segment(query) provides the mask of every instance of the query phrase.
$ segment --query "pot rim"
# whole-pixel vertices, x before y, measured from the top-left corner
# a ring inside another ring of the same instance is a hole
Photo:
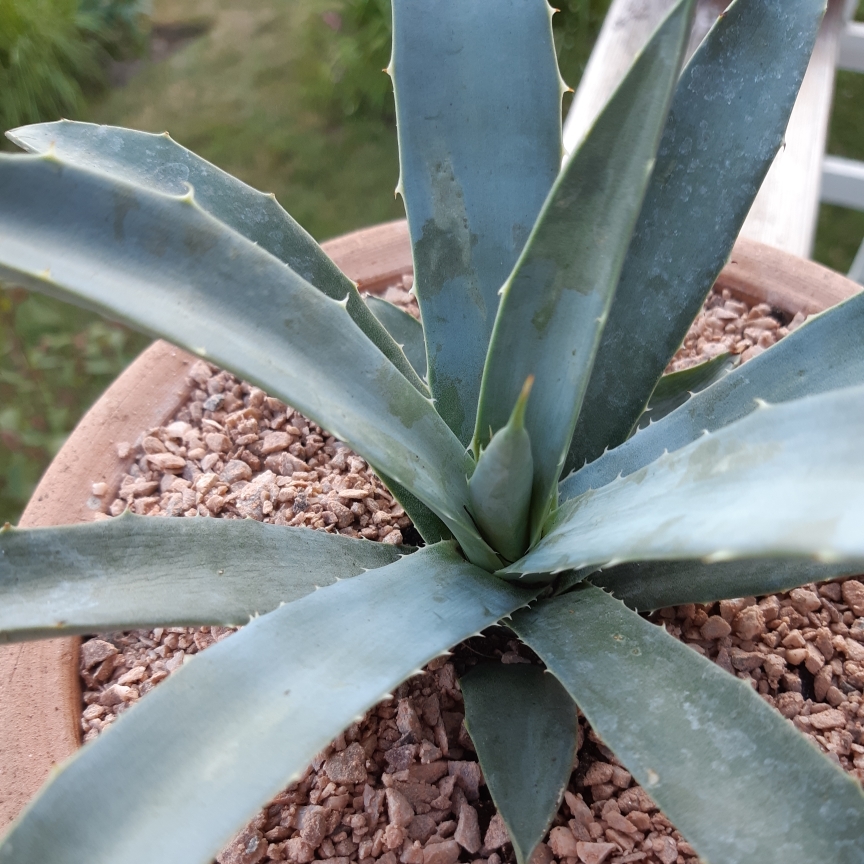
[[[138,444],[145,430],[165,422],[190,393],[185,374],[197,358],[159,339],[146,349],[114,382],[80,421],[44,474],[20,520],[21,528],[94,521],[114,497],[132,457],[118,455],[120,443]],[[78,637],[0,646],[0,834],[44,783],[53,766],[71,755],[80,744],[80,687],[78,675]],[[786,315],[817,313],[862,290],[861,286],[828,268],[755,241],[740,238],[715,285],[752,304],[765,302]],[[346,234],[322,244],[324,250],[364,293],[378,293],[413,272],[407,221],[397,220]],[[106,483],[108,491],[101,499],[91,495],[93,483]]]

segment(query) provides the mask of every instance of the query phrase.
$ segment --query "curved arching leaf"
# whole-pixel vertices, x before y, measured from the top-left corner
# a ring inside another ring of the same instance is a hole
[[[663,375],[657,383],[645,410],[637,423],[636,429],[646,428],[650,423],[657,422],[688,401],[691,396],[705,389],[728,374],[735,366],[739,359],[726,352],[693,367]]]
[[[722,379],[697,394],[661,421],[637,432],[631,439],[563,480],[558,486],[561,500],[573,499],[587,490],[600,488],[620,476],[626,476],[651,463],[667,451],[675,451],[700,437],[705,431],[714,432],[756,410],[758,400],[780,403],[835,389],[864,383],[864,292],[810,319],[802,326],[760,355],[735,369]]]
[[[404,198],[413,248],[415,288],[422,315],[428,352],[430,388],[442,417],[467,447],[473,433],[483,365],[499,301],[498,292],[514,264],[561,166],[561,84],[552,36],[551,11],[546,0],[497,0],[494,4],[448,0],[394,0],[393,5],[393,52],[390,69],[394,82],[401,174],[399,188]]]
[[[447,523],[471,559],[492,570],[498,561],[479,536],[464,509],[473,461],[430,403],[358,329],[341,303],[326,297],[273,256],[203,211],[191,196],[177,198],[46,157],[0,155],[0,275],[10,281],[104,313],[150,334],[161,336],[261,386],[319,423],[412,492]]]
[[[515,615],[511,626],[565,686],[595,730],[703,859],[712,864],[812,864],[817,861],[835,864],[864,863],[864,793],[858,783],[830,762],[775,710],[768,706],[749,684],[734,677],[596,587],[585,587]]]
[[[639,471],[566,502],[552,518],[542,541],[519,561],[502,571],[510,576],[647,560],[660,561],[690,559],[723,560],[758,557],[814,557],[827,562],[864,558],[864,450],[860,445],[860,431],[864,426],[864,387],[858,386],[777,405],[764,404],[752,414],[673,453],[666,454]]]
[[[378,297],[368,296],[365,301],[373,314],[400,347],[416,372],[421,378],[425,378],[427,373],[426,345],[425,344],[422,324],[411,315],[393,304]]]
[[[66,164],[87,168],[170,195],[181,196],[191,187],[201,208],[285,263],[300,276],[330,298],[341,301],[348,297],[347,312],[367,336],[420,391],[428,395],[428,390],[415,373],[405,356],[362,301],[353,282],[344,275],[308,233],[280,206],[272,194],[259,192],[173,141],[166,132],[160,135],[122,128],[62,120],[18,128],[5,133],[11,141],[31,153],[48,154]]]
[[[531,507],[531,540],[536,540],[546,515],[556,502],[557,485],[588,381],[597,348],[646,187],[687,42],[694,5],[693,0],[681,0],[657,30],[554,185],[514,271],[505,283],[485,366],[473,448],[476,455],[489,444],[490,436],[505,426],[527,376],[535,378],[526,424],[533,454],[534,478]]]
[[[579,468],[626,440],[670,359],[678,349],[726,260],[764,177],[782,143],[787,123],[809,60],[825,7],[825,0],[735,0],[721,16],[683,72],[673,100],[653,175],[625,262],[565,464],[565,473]]]
[[[476,749],[485,780],[499,813],[505,822],[519,864],[528,864],[556,814],[573,768],[578,728],[576,705],[558,680],[537,666],[517,664],[507,665],[497,663],[478,665],[459,680],[465,703],[465,724]]]
[[[314,757],[344,728],[430,659],[527,602],[532,593],[514,589],[464,561],[451,543],[424,549],[385,567],[337,583],[258,618],[237,633],[197,655],[59,769],[2,840],[0,858],[2,864],[81,864],[151,864],[155,861],[208,864],[230,838],[265,803],[300,774]]]
[[[200,518],[144,518],[127,513],[114,519],[76,526],[0,530],[0,642],[162,626],[239,625],[332,583],[394,562],[410,548],[358,540],[308,529],[264,524],[256,521]]]
[[[587,577],[587,581],[610,592],[631,608],[641,611],[651,610],[689,603],[709,603],[724,599],[779,593],[806,584],[864,572],[864,558],[827,563],[804,558],[754,558],[708,563],[696,560],[635,562],[600,570]]]

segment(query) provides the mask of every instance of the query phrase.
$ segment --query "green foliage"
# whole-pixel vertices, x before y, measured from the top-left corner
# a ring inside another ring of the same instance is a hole
[[[552,5],[559,10],[553,19],[553,28],[560,69],[564,80],[572,89],[577,87],[585,68],[592,48],[612,0],[557,0]],[[565,96],[564,103],[565,115],[571,98]]]
[[[133,519],[68,528],[0,531],[0,634],[5,640],[174,621],[235,621],[253,608],[265,614],[182,669],[56,774],[0,844],[2,864],[175,860],[209,862],[236,828],[302,770],[327,741],[421,665],[465,637],[505,617],[560,683],[538,671],[497,670],[466,679],[467,722],[520,861],[528,861],[553,816],[570,766],[577,704],[706,861],[803,864],[816,860],[863,864],[864,794],[751,690],[586,580],[646,603],[719,598],[744,585],[754,593],[846,572],[864,560],[864,458],[859,441],[864,418],[864,294],[818,317],[741,369],[728,373],[625,442],[677,347],[675,338],[722,266],[782,136],[825,8],[821,0],[735,0],[683,73],[680,68],[695,2],[680,0],[660,26],[576,153],[560,170],[560,90],[546,0],[396,0],[392,67],[399,124],[401,183],[412,237],[421,323],[409,324],[385,305],[370,315],[313,242],[275,203],[162,137],[68,122],[13,132],[31,155],[0,156],[0,278],[87,306],[192,350],[277,395],[350,444],[373,465],[410,512],[427,545],[402,557],[322,534],[209,520],[144,525]],[[588,414],[593,462],[558,483],[575,427]],[[513,774],[498,754],[521,746],[531,769]],[[642,337],[616,353],[616,337],[635,313]],[[155,571],[147,555],[157,546],[174,567]],[[318,557],[327,587],[308,593]],[[423,337],[430,388],[418,379]],[[599,376],[625,384],[621,401]],[[517,392],[535,375],[532,403]],[[662,299],[657,279],[681,291]]]
[[[831,121],[826,151],[831,154],[864,161],[864,74],[838,69],[836,79]],[[821,205],[814,251],[815,259],[842,273],[847,272],[864,237],[864,212],[831,205]],[[863,20],[864,7],[859,7],[858,20]]]
[[[109,56],[115,59],[122,59],[140,54],[146,48],[151,0],[79,0],[78,24],[87,39],[96,44]]]
[[[92,47],[82,35],[77,0],[6,0],[0,7],[0,123],[4,129],[61,116],[77,116],[83,108],[83,87],[99,81],[101,72]]]
[[[347,116],[359,115],[394,120],[395,112],[391,82],[381,73],[390,60],[391,28],[391,0],[343,0],[338,13],[328,13],[323,23],[335,32],[335,38],[330,40],[325,62],[320,61],[327,82],[323,86],[339,112]],[[564,0],[555,4],[559,9],[553,20],[555,45],[563,78],[571,86],[578,84],[611,0]],[[571,98],[566,97],[564,103],[565,112]]]
[[[7,129],[24,124],[82,115],[85,92],[96,90],[104,84],[102,64],[109,57],[119,57],[140,51],[144,48],[147,0],[6,0],[0,7],[0,127]]]
[[[0,498],[0,522],[18,518],[41,473],[83,411],[147,342],[123,328],[108,324],[48,298],[27,297],[0,287]],[[147,0],[6,0],[0,3],[0,129],[64,117],[79,117],[85,112],[86,97],[95,94],[104,84],[103,66],[107,59],[138,53],[144,46]]]
[[[121,326],[98,319],[79,309],[46,297],[17,290],[0,291],[0,478],[0,522],[16,520],[39,478],[42,469],[59,449],[69,431],[80,417],[81,407],[91,404],[118,373],[147,343],[146,339]]]
[[[532,852],[543,838],[559,805],[573,768],[578,727],[578,720],[573,701],[559,682],[534,665],[488,663],[475,666],[460,682],[465,702],[467,728],[477,752],[485,780],[496,806],[506,822],[519,864],[527,864]]]
[[[391,81],[382,72],[389,62],[391,39],[391,0],[345,0],[342,6],[341,23],[332,69],[333,93],[343,113],[347,115],[363,114],[392,120],[395,116]]]
[[[496,432],[479,454],[476,468],[469,481],[469,499],[472,513],[480,529],[507,560],[514,561],[526,551],[528,544],[528,529],[534,468],[529,434],[525,427],[525,412],[534,378],[528,377],[507,423]]]
[[[801,736],[746,683],[724,672],[660,628],[632,613],[613,597],[594,587],[586,586],[570,594],[538,604],[533,614],[517,613],[513,628],[540,656],[578,704],[593,727],[660,807],[673,818],[703,860],[718,864],[749,864],[756,861],[786,862],[859,862],[864,860],[864,795],[856,780],[837,771],[812,745],[801,746]],[[753,781],[753,763],[770,775],[775,794],[766,794],[766,787]],[[816,801],[829,802],[815,819],[812,812]],[[693,784],[690,776],[701,776],[703,783]]]

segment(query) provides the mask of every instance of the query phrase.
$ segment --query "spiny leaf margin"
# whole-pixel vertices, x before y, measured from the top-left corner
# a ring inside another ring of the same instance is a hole
[[[851,864],[864,863],[864,791],[855,780],[833,765],[776,711],[767,705],[748,683],[735,678],[597,588],[588,586],[514,615],[511,627],[543,660],[575,700],[591,725],[705,861],[715,864],[749,864],[754,861],[800,864],[822,861]]]
[[[4,837],[0,850],[2,864],[78,864],[85,859],[93,864],[150,864],[154,861],[181,861],[185,864],[207,864],[256,811],[302,771],[318,751],[415,670],[456,643],[527,603],[534,593],[516,589],[464,561],[451,542],[425,548],[390,565],[334,584],[260,617],[235,634],[196,656],[61,767]]]

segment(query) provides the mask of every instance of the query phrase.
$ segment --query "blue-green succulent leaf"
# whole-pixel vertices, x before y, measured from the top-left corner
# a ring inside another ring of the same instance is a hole
[[[594,729],[705,861],[714,864],[751,864],[756,861],[784,864],[811,864],[816,861],[849,864],[864,863],[864,794],[859,784],[832,763],[745,682],[735,678],[597,588],[587,586],[514,616],[512,627],[541,658],[570,693]]]
[[[692,395],[699,392],[727,375],[737,365],[738,359],[726,352],[693,367],[664,375],[660,379],[654,389],[645,411],[638,421],[636,429],[642,429],[666,416],[689,400]]]
[[[279,260],[200,209],[191,195],[177,198],[83,168],[63,164],[48,156],[0,156],[0,277],[108,315],[150,334],[161,336],[257,384],[319,423],[412,492],[450,526],[470,559],[489,569],[499,565],[467,516],[467,480],[475,464],[431,404],[358,329],[342,303],[326,297]]]
[[[600,570],[587,577],[591,583],[610,592],[630,607],[642,611],[689,603],[709,603],[723,599],[780,593],[805,584],[864,572],[864,559],[824,563],[804,558],[753,558],[748,559],[710,563],[689,560],[636,562]]]
[[[674,451],[695,440],[706,431],[713,432],[747,415],[757,407],[757,400],[779,403],[830,390],[864,383],[864,294],[859,294],[812,318],[777,344],[696,395],[661,421],[640,431],[623,444],[563,480],[559,486],[561,500],[573,498],[592,488],[600,488],[620,475],[626,476],[649,464],[667,451]]]
[[[516,267],[505,284],[484,372],[473,448],[476,453],[489,442],[490,435],[504,426],[527,375],[536,379],[526,424],[531,442],[535,473],[532,500],[531,539],[536,541],[543,521],[555,502],[558,483],[599,340],[646,187],[687,42],[694,6],[693,0],[682,0],[661,24],[554,185]]]
[[[191,185],[197,203],[204,210],[288,265],[304,279],[332,299],[343,301],[347,297],[347,312],[360,328],[416,387],[428,395],[428,390],[412,369],[406,357],[362,301],[353,282],[344,275],[314,240],[277,202],[273,194],[261,193],[176,143],[165,133],[160,135],[122,128],[63,120],[17,128],[5,133],[11,141],[31,153],[49,154],[64,163],[103,172],[119,179],[172,195],[183,195]]]
[[[676,351],[726,260],[764,177],[780,146],[825,8],[825,0],[735,0],[723,14],[684,70],[677,88],[658,153],[656,166],[621,274],[565,466],[568,473],[626,440],[667,364]]]
[[[532,594],[509,586],[464,561],[452,543],[428,547],[387,566],[329,586],[253,620],[248,626],[193,658],[59,769],[6,835],[0,849],[2,864],[81,864],[148,864],[172,861],[207,864],[258,809],[295,778],[337,734],[422,665],[465,638],[525,604]]]
[[[567,569],[644,560],[660,561],[690,559],[726,560],[757,557],[809,557],[828,562],[864,558],[864,452],[860,445],[860,431],[864,426],[864,387],[858,386],[777,405],[762,404],[758,410],[739,421],[660,458],[634,473],[565,503],[549,521],[545,537],[525,557],[505,570],[507,574],[556,572]]]
[[[397,0],[393,4],[393,53],[390,70],[394,80],[401,169],[400,190],[404,197],[413,248],[415,288],[422,314],[429,359],[429,382],[439,412],[466,447],[473,433],[483,364],[499,301],[498,292],[515,262],[561,165],[561,85],[552,37],[550,8],[545,0],[496,0],[495,4],[444,0]]]
[[[524,424],[526,407],[534,378],[529,377],[525,383],[507,424],[496,432],[487,446],[481,451],[476,469],[469,481],[469,503],[472,514],[484,537],[496,551],[509,561],[518,559],[527,549],[529,520],[533,475],[532,445]]]
[[[556,678],[534,665],[506,665],[498,663],[478,665],[460,680],[465,706],[465,724],[476,749],[486,783],[498,811],[507,826],[518,864],[528,864],[537,846],[543,839],[559,806],[573,768],[578,728],[577,710],[572,699]]]
[[[0,530],[0,642],[162,626],[243,625],[254,615],[265,613],[342,579],[395,562],[407,549],[307,529],[270,525],[251,520],[146,518],[126,514],[115,519],[76,526]]]
[[[380,298],[371,296],[366,298],[366,303],[373,314],[400,347],[416,372],[421,378],[425,378],[427,373],[426,349],[422,324],[411,315],[393,304]]]

